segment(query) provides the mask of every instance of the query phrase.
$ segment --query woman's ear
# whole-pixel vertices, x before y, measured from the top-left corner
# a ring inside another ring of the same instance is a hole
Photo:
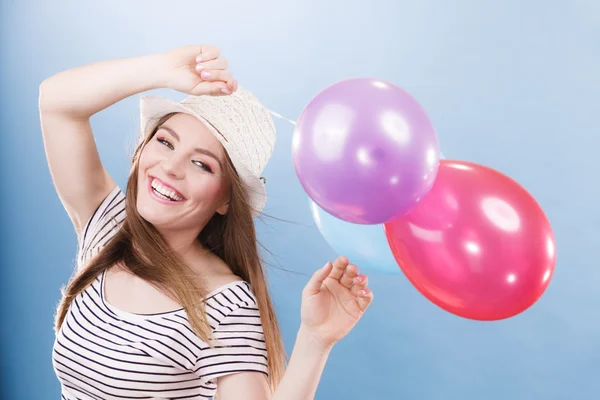
[[[219,208],[215,211],[221,215],[226,215],[228,211],[229,205],[230,203],[228,199],[227,201],[222,204]]]

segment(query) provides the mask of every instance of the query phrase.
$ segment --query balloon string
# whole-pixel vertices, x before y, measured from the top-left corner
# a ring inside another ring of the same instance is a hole
[[[269,109],[267,109],[271,114],[279,118],[291,123],[291,124],[295,126],[297,122],[290,119],[283,117],[281,114],[277,113],[276,112]]]
[[[295,126],[297,124],[296,121],[289,119],[276,112],[265,107],[261,104],[256,102],[251,101],[250,103],[251,103],[265,109],[269,112],[274,116],[284,120],[290,123]]]

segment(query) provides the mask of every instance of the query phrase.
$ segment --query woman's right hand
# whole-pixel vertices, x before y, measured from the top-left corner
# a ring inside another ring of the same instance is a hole
[[[182,46],[162,54],[166,63],[165,80],[166,86],[174,90],[196,96],[207,95],[219,96],[228,95],[237,90],[238,84],[228,69],[228,61],[220,56],[220,51],[217,47],[210,45],[198,45],[196,46]]]

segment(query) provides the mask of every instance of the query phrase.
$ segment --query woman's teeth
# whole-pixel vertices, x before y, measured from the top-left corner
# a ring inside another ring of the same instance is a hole
[[[179,196],[172,190],[163,186],[162,184],[155,179],[155,180],[152,181],[151,185],[153,189],[155,194],[164,199],[174,201],[179,201],[183,200],[183,198]]]

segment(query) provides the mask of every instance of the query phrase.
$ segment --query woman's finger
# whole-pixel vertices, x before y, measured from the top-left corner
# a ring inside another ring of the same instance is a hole
[[[327,262],[325,266],[318,270],[314,272],[311,278],[305,287],[303,291],[303,296],[314,295],[319,293],[322,286],[324,280],[328,277],[331,272],[333,267],[331,262]]]
[[[369,307],[373,300],[373,293],[370,289],[366,288],[359,293],[359,297],[358,298],[357,303],[360,309],[364,312]]]
[[[231,90],[230,90],[225,82],[215,82],[203,81],[197,85],[191,93],[191,94],[196,95],[226,96],[231,94]]]
[[[354,278],[353,283],[354,283],[350,290],[353,295],[357,297],[360,296],[360,291],[365,289],[368,285],[368,277],[365,275],[360,274]]]
[[[340,283],[344,286],[348,288],[352,288],[354,278],[358,275],[358,269],[354,264],[353,266],[352,264],[347,266],[340,280]]]
[[[220,81],[226,83],[233,81],[233,77],[230,71],[224,70],[205,70],[200,73],[201,78],[205,81],[210,81],[215,82]]]
[[[343,275],[345,270],[349,263],[349,261],[347,257],[343,256],[338,256],[340,257],[337,257],[333,264],[333,269],[330,278],[337,280],[339,280]]]
[[[206,44],[205,44],[201,46],[200,53],[196,58],[197,63],[198,62],[202,62],[211,60],[216,59],[220,56],[220,49],[212,45]]]
[[[217,59],[201,62],[196,64],[196,71],[201,72],[204,70],[226,70],[229,66],[228,60],[223,58],[219,58]]]

